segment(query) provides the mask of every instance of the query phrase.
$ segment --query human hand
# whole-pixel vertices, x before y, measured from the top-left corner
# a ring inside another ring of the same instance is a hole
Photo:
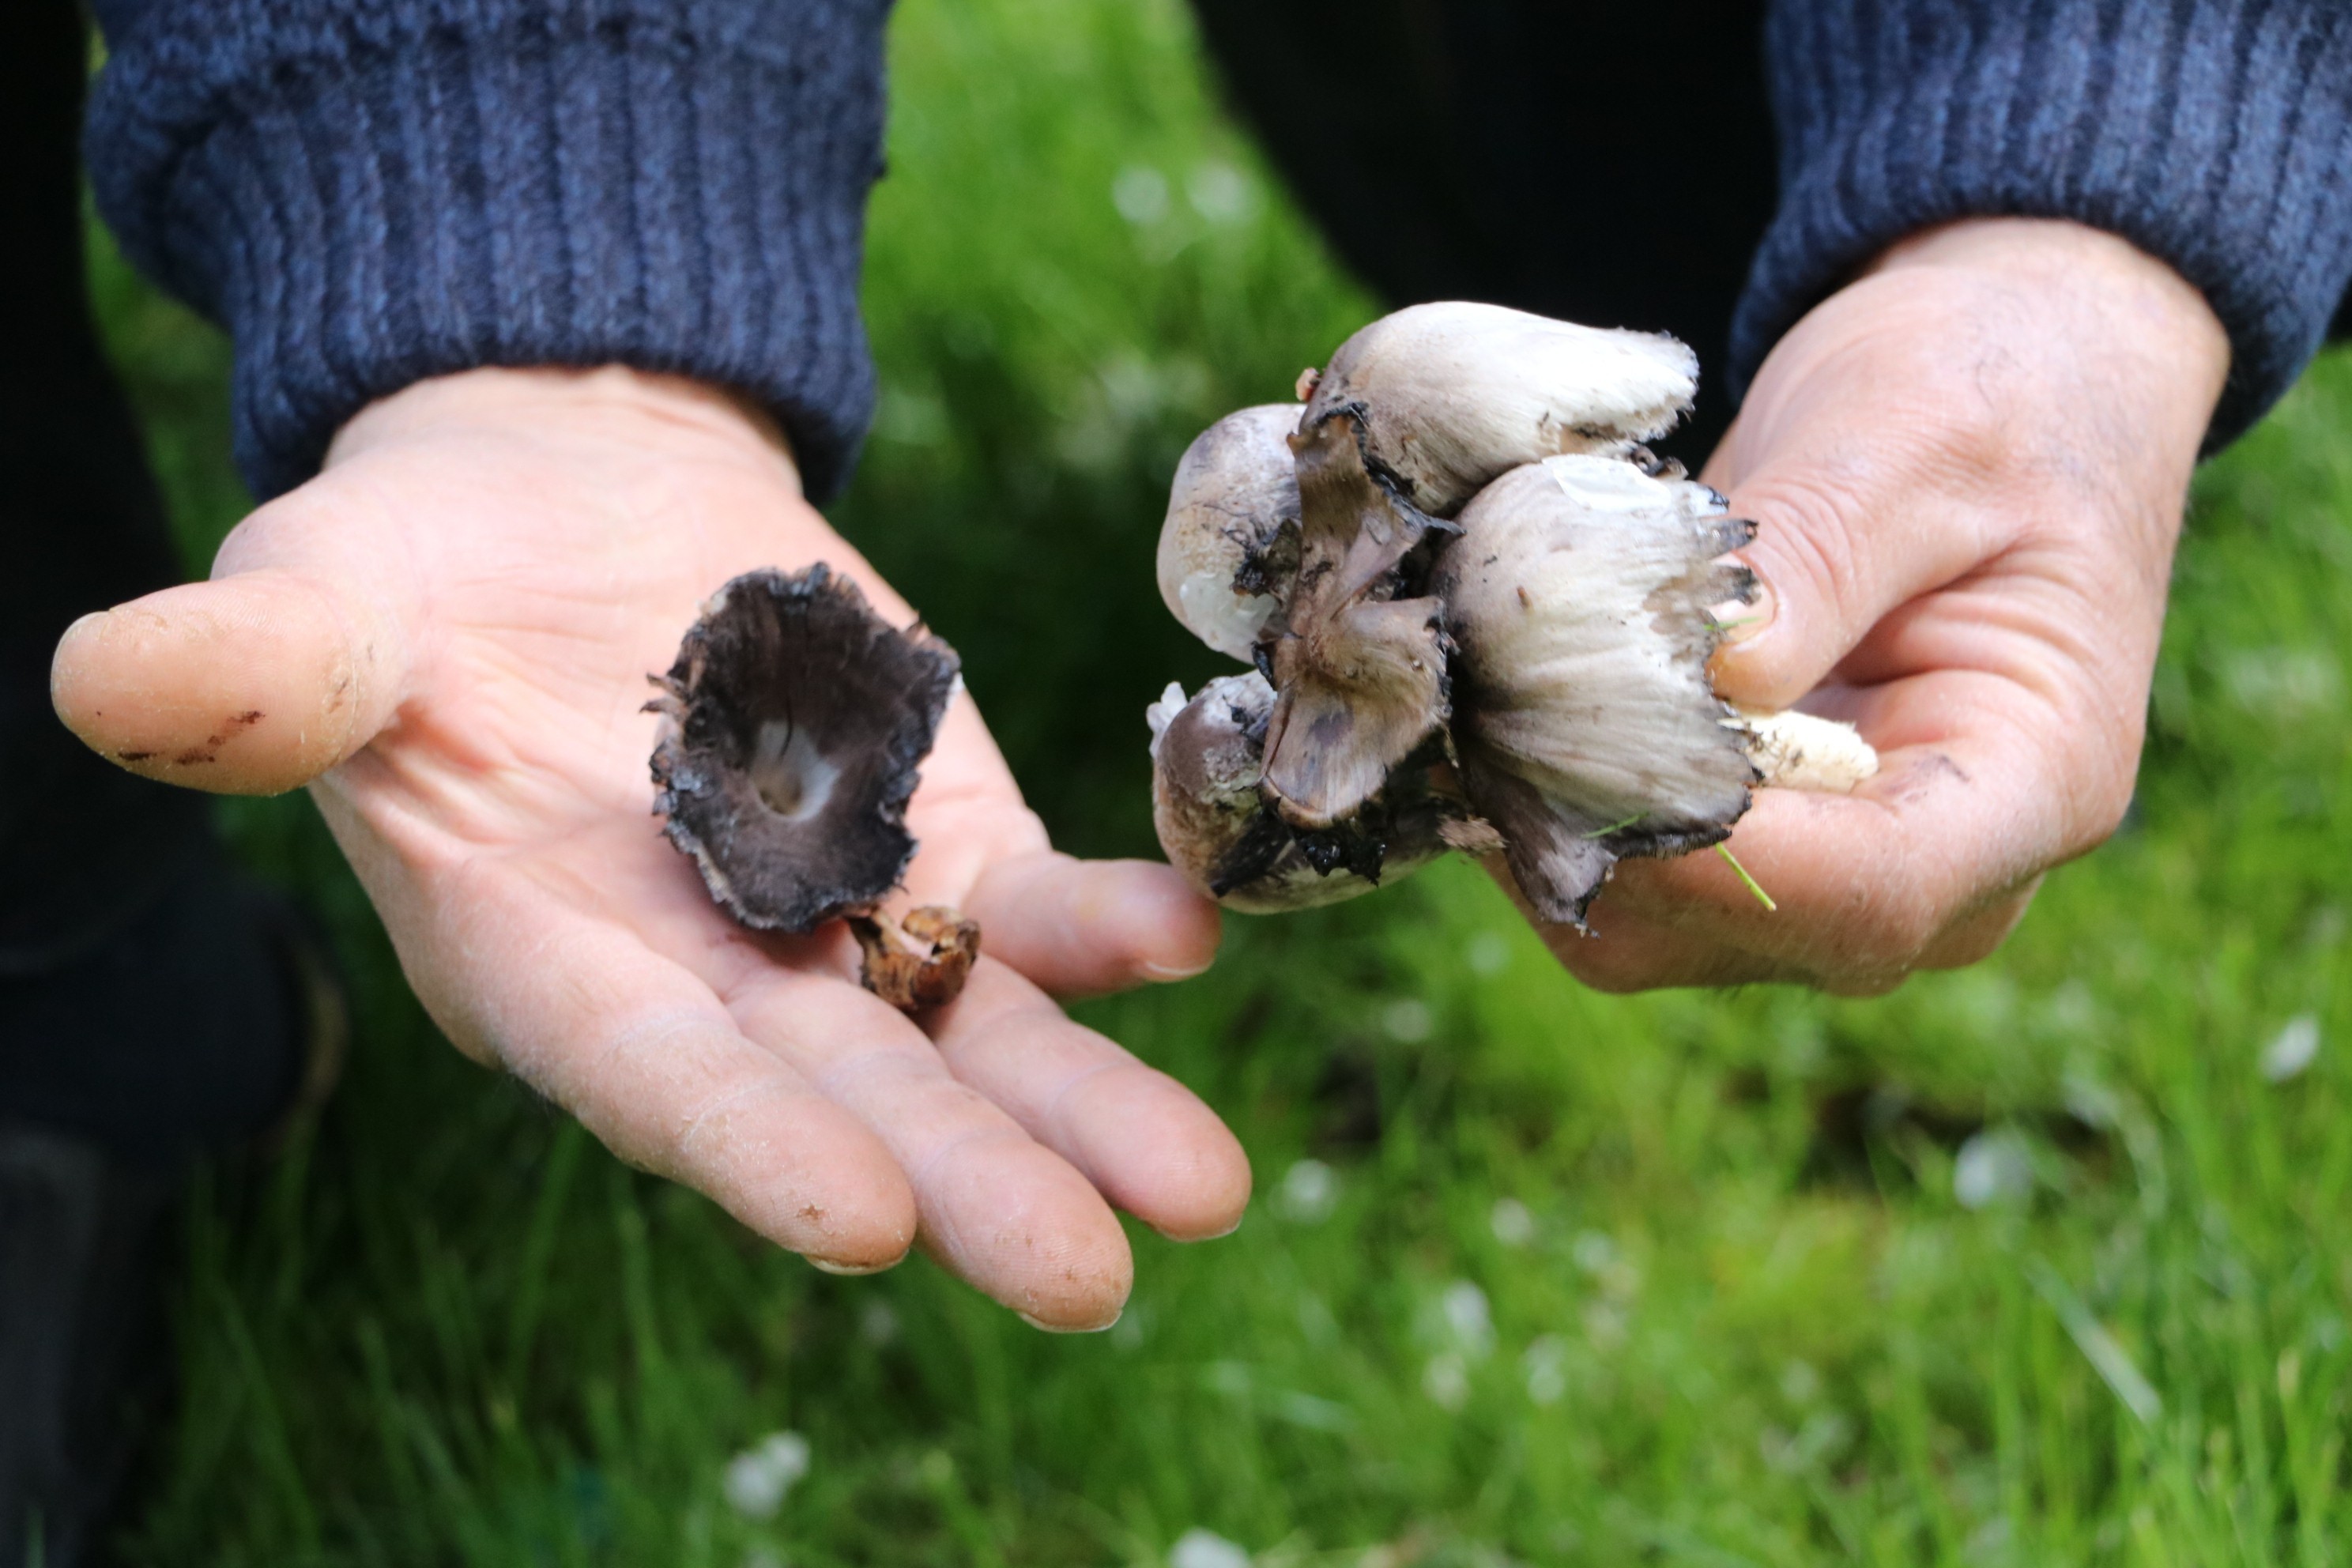
[[[1115,1320],[1131,1284],[1132,1259],[1110,1204],[1181,1239],[1223,1234],[1240,1219],[1250,1176],[1238,1143],[1189,1091],[1063,1016],[1045,993],[1098,992],[1204,969],[1218,942],[1216,911],[1161,865],[1081,862],[1053,853],[966,694],[952,701],[908,814],[921,849],[908,876],[908,903],[953,903],[982,923],[984,952],[959,1002],[913,1021],[858,987],[856,945],[838,925],[803,939],[758,935],[724,917],[649,814],[655,719],[639,711],[707,595],[744,570],[825,561],[856,580],[882,616],[903,626],[913,613],[803,500],[785,445],[761,419],[709,389],[637,373],[482,370],[419,384],[365,409],[341,432],[319,478],[251,514],[226,540],[209,583],[173,588],[76,624],[58,647],[52,684],[58,712],[92,748],[144,775],[236,794],[308,785],[384,921],[419,999],[461,1051],[512,1071],[569,1110],[625,1160],[698,1188],[768,1238],[841,1273],[887,1268],[919,1237],[945,1266],[1045,1328],[1094,1329]]]
[[[1964,966],[1990,953],[2021,919],[2045,870],[2102,842],[2120,822],[2134,786],[2172,557],[2189,479],[2228,367],[2228,340],[2201,296],[2168,268],[2118,238],[2066,222],[1998,218],[1960,223],[1906,240],[1800,321],[1773,351],[1704,476],[1759,527],[1747,559],[1765,591],[1717,657],[1717,689],[1730,701],[1768,710],[1797,705],[1856,722],[1882,755],[1882,773],[1848,797],[1760,789],[1728,847],[1779,905],[1768,912],[1716,855],[1625,863],[1591,916],[1594,939],[1547,929],[1549,947],[1579,978],[1606,990],[1790,980],[1851,994],[1891,990],[1913,969]]]

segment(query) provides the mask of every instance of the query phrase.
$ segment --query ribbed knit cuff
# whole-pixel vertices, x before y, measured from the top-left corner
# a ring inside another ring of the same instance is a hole
[[[1975,215],[2072,218],[2119,235],[2170,265],[2204,294],[2231,337],[2233,364],[2207,442],[2215,450],[2244,431],[2284,392],[2312,356],[2352,276],[2352,5],[2328,0],[1777,0],[1767,26],[1767,56],[1781,138],[1781,197],[1735,320],[1731,376],[1742,394],[1767,352],[1801,315],[1896,239],[1939,223]]]
[[[234,335],[236,454],[250,485],[266,499],[314,473],[336,428],[369,402],[423,378],[478,366],[632,364],[736,388],[768,407],[790,435],[809,493],[823,500],[845,482],[870,411],[874,379],[856,303],[866,195],[880,167],[883,0],[100,0],[113,50],[93,94],[87,152],[100,208],[137,265]]]

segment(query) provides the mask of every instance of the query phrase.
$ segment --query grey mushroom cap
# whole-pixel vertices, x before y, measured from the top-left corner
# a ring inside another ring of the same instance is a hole
[[[1519,468],[1485,489],[1460,515],[1462,533],[1439,560],[1433,584],[1456,644],[1454,740],[1469,802],[1502,833],[1510,866],[1524,892],[1544,919],[1576,924],[1619,858],[1680,853],[1726,838],[1759,780],[1746,730],[1713,689],[1706,665],[1723,635],[1708,608],[1751,595],[1753,576],[1722,556],[1753,538],[1753,524],[1726,515],[1723,499],[1706,487],[1610,457],[1565,456]]]
[[[1355,412],[1343,410],[1305,426],[1293,437],[1302,502],[1299,563],[1291,589],[1260,638],[1259,657],[1277,692],[1266,740],[1265,784],[1286,819],[1304,829],[1328,829],[1348,818],[1383,788],[1391,773],[1440,733],[1448,715],[1447,642],[1440,602],[1415,590],[1433,550],[1452,527],[1418,510],[1368,460],[1366,429]]]
[[[1464,810],[1421,787],[1425,769],[1408,772],[1362,821],[1335,834],[1302,834],[1285,823],[1261,793],[1264,739],[1275,701],[1272,686],[1254,671],[1212,680],[1189,700],[1174,684],[1146,713],[1153,730],[1154,824],[1169,861],[1196,887],[1238,912],[1268,913],[1318,907],[1357,897],[1442,855],[1461,834]]]
[[[1371,322],[1343,342],[1316,383],[1302,428],[1343,407],[1359,407],[1366,423],[1368,457],[1397,480],[1408,500],[1433,516],[1450,517],[1481,489],[1514,468],[1559,454],[1626,452],[1673,429],[1696,395],[1697,363],[1692,350],[1667,335],[1577,325],[1494,305],[1454,301],[1411,306]]]
[[[898,884],[917,846],[904,821],[907,805],[960,675],[956,654],[919,625],[900,632],[876,616],[855,584],[820,563],[794,574],[767,569],[735,578],[708,602],[649,707],[665,718],[650,765],[667,837],[695,861],[714,900],[747,927],[801,933],[839,916],[868,912]]]
[[[1298,424],[1297,405],[1268,405],[1242,409],[1217,421],[1191,444],[1178,465],[1157,554],[1158,584],[1170,612],[1212,648],[1246,663],[1296,562],[1295,525],[1300,513],[1298,480],[1286,438]],[[1286,548],[1279,538],[1286,523],[1295,526]]]

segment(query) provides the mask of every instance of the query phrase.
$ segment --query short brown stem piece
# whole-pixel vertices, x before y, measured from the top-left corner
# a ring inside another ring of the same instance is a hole
[[[902,1011],[913,1012],[948,1005],[958,997],[979,952],[980,926],[950,907],[917,908],[898,922],[881,911],[847,916],[847,922],[862,951],[861,980],[865,987]]]

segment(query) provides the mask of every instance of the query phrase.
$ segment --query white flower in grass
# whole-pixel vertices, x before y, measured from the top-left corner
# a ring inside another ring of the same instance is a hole
[[[1527,1395],[1533,1404],[1546,1406],[1556,1403],[1567,1393],[1567,1343],[1556,1334],[1544,1334],[1530,1342],[1521,1357],[1521,1370]]]
[[[2283,1083],[2298,1076],[2312,1065],[2317,1055],[2322,1041],[2319,1021],[2315,1014],[2305,1012],[2292,1018],[2264,1049],[2260,1059],[2261,1075],[2270,1083]]]
[[[1994,1205],[2019,1204],[2031,1195],[2034,1179],[2030,1152],[2015,1130],[1993,1126],[1972,1134],[1962,1145],[1955,1158],[1952,1181],[1955,1199],[1966,1209],[1979,1210]]]
[[[1286,1173],[1276,1192],[1276,1207],[1286,1218],[1303,1224],[1318,1223],[1329,1216],[1338,1201],[1339,1179],[1332,1168],[1319,1160],[1303,1159],[1294,1163]]]
[[[897,1339],[900,1327],[899,1315],[887,1300],[876,1297],[866,1301],[859,1313],[859,1333],[866,1342],[877,1348],[888,1345]]]
[[[740,1568],[788,1568],[787,1560],[771,1549],[764,1547],[754,1547],[747,1552],[741,1561]]]
[[[1423,1392],[1433,1403],[1449,1411],[1458,1410],[1466,1403],[1469,1392],[1468,1364],[1460,1352],[1447,1351],[1432,1357],[1425,1366],[1423,1380]]]
[[[1209,1530],[1196,1527],[1185,1532],[1171,1547],[1168,1559],[1169,1568],[1250,1568],[1251,1555],[1245,1548]]]
[[[1121,1352],[1133,1352],[1143,1345],[1154,1327],[1155,1314],[1150,1304],[1130,1300],[1126,1309],[1108,1331],[1109,1342]]]
[[[1246,174],[1229,163],[1209,162],[1195,170],[1188,183],[1187,194],[1192,205],[1202,217],[1218,224],[1240,223],[1254,216],[1257,204],[1257,190]]]
[[[807,1474],[811,1461],[810,1445],[800,1433],[774,1432],[730,1460],[723,1474],[722,1486],[728,1503],[737,1513],[748,1519],[763,1520],[774,1517],[793,1486]]]
[[[1490,1213],[1490,1228],[1496,1240],[1507,1247],[1523,1247],[1533,1238],[1536,1229],[1534,1217],[1525,1204],[1515,1198],[1507,1196],[1496,1200]]]
[[[2252,714],[2284,721],[2336,710],[2341,701],[2343,682],[2340,668],[2332,658],[2317,649],[2274,647],[2229,651],[2221,660],[2222,683],[2236,706]]]
[[[1588,1340],[1598,1349],[1612,1350],[1622,1345],[1629,1336],[1629,1317],[1623,1308],[1606,1301],[1594,1301],[1587,1304],[1580,1316]]]
[[[1853,1435],[1851,1422],[1835,1411],[1818,1411],[1805,1418],[1794,1434],[1776,1425],[1767,1426],[1759,1436],[1759,1455],[1770,1468],[1784,1474],[1799,1474],[1814,1468],[1833,1458],[1845,1448]]]
[[[1168,180],[1160,171],[1145,165],[1131,165],[1121,170],[1114,181],[1111,194],[1114,206],[1128,222],[1139,227],[1155,224],[1167,216],[1171,206],[1171,193]]]
[[[1577,1266],[1598,1284],[1603,1296],[1610,1301],[1622,1304],[1636,1295],[1641,1288],[1642,1275],[1638,1264],[1623,1256],[1614,1240],[1605,1233],[1591,1229],[1579,1234],[1571,1243],[1570,1257]]]
[[[1382,1026],[1391,1037],[1403,1044],[1417,1044],[1428,1039],[1433,1031],[1433,1017],[1428,1005],[1417,998],[1403,998],[1391,1004],[1381,1012]]]
[[[1447,1331],[1462,1353],[1472,1361],[1482,1360],[1493,1350],[1495,1335],[1488,1299],[1479,1286],[1467,1280],[1455,1280],[1446,1287],[1440,1300]]]

